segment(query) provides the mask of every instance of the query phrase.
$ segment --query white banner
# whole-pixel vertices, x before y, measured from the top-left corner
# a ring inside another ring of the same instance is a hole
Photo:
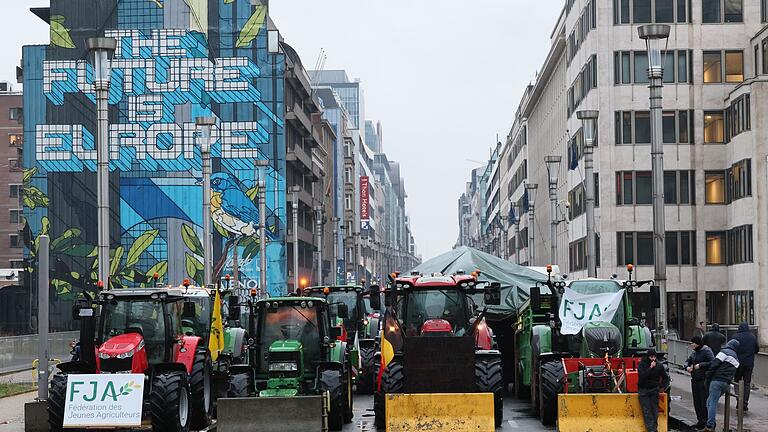
[[[72,374],[68,376],[63,427],[109,427],[140,426],[141,422],[144,382],[145,376],[141,374]]]
[[[583,294],[577,292],[569,288],[565,288],[565,292],[559,308],[559,317],[562,324],[561,333],[566,335],[577,334],[588,322],[608,322],[612,320],[620,304],[624,294],[624,288],[615,293]]]

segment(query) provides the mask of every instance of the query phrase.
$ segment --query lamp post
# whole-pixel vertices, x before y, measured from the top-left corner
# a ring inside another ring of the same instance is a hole
[[[97,128],[97,217],[98,243],[97,253],[98,269],[98,278],[108,290],[110,286],[109,279],[110,260],[109,239],[109,158],[108,127],[108,102],[111,73],[111,58],[116,48],[117,39],[97,37],[88,39],[86,43],[93,60],[94,78],[93,86],[96,94]]]
[[[314,207],[315,218],[316,240],[318,253],[317,256],[317,277],[316,282],[319,286],[323,284],[322,275],[322,265],[323,261],[322,254],[323,245],[322,240],[323,229],[324,219],[324,213],[323,208],[320,204]]]
[[[259,287],[259,298],[262,298],[267,292],[267,268],[266,245],[266,177],[266,168],[270,163],[268,159],[257,159],[255,162],[258,178],[258,189],[259,193],[258,197],[259,211],[259,240],[260,254]]]
[[[557,264],[557,227],[558,223],[557,208],[557,191],[558,177],[562,156],[554,156],[550,155],[545,157],[545,162],[548,173],[548,185],[550,204],[551,221],[550,228],[550,247],[551,251],[550,260],[550,264]]]
[[[520,257],[520,247],[519,249],[520,241],[519,237],[520,235],[520,227],[519,229],[520,223],[519,204],[515,202],[510,204],[512,211],[514,215],[515,233],[515,244],[516,264],[521,264]]]
[[[508,260],[509,256],[508,239],[508,215],[503,215],[499,218],[501,218],[502,228],[501,227],[502,235],[503,253],[502,255],[505,260]]]
[[[585,179],[586,211],[587,258],[587,265],[588,277],[596,277],[596,240],[595,217],[594,213],[595,203],[594,168],[593,154],[597,120],[599,115],[599,111],[589,110],[577,111],[577,118],[582,121],[582,127],[584,143]]]
[[[332,266],[334,270],[334,274],[333,279],[335,284],[342,284],[342,281],[339,280],[339,268],[338,266],[341,240],[339,236],[340,232],[340,218],[336,217],[332,218],[333,224],[334,248],[333,247],[334,255],[334,261]]]
[[[648,72],[650,95],[652,176],[653,204],[654,262],[654,279],[659,287],[660,303],[657,325],[660,331],[663,346],[666,332],[667,314],[665,239],[663,148],[662,125],[662,98],[663,76],[662,49],[666,50],[667,43],[671,26],[662,24],[642,25],[638,29],[639,38],[646,40],[647,54],[649,62]]]
[[[203,189],[202,194],[203,198],[202,209],[203,242],[204,286],[207,287],[212,283],[212,263],[213,255],[212,251],[211,220],[211,184],[210,186],[212,172],[211,161],[211,132],[216,123],[215,117],[197,117],[195,123],[200,133],[199,140],[202,158],[202,172],[203,180],[202,185]]]
[[[529,266],[534,266],[535,262],[535,231],[534,227],[535,221],[535,199],[538,186],[537,184],[526,184],[525,186],[528,197],[529,211],[528,215],[529,217],[528,236],[529,242],[528,248],[529,252],[528,263]]]
[[[299,251],[298,228],[298,220],[299,194],[301,190],[301,186],[293,186],[289,188],[292,198],[293,234],[293,262],[294,284],[294,290],[299,289],[299,262],[298,257]]]

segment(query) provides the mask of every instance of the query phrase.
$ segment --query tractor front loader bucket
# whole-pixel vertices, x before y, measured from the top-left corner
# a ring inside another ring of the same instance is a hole
[[[314,396],[270,397],[224,398],[218,400],[217,432],[250,432],[256,430],[263,432],[303,431],[312,432],[322,432],[327,431],[326,410],[324,396],[318,395]]]
[[[430,394],[387,394],[385,399],[386,407],[386,432],[417,431],[451,431],[458,432],[471,431],[475,432],[494,431],[494,397],[492,393],[434,393]]]
[[[644,431],[645,427],[638,394],[634,393],[590,393],[586,394],[558,394],[558,432],[587,432],[591,431],[610,432]],[[668,432],[668,403],[666,394],[661,393],[659,399],[658,432]]]

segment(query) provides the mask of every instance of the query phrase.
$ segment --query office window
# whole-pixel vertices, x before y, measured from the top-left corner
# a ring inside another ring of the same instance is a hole
[[[726,82],[736,83],[744,81],[744,72],[743,51],[725,51],[725,74]]]
[[[706,298],[707,322],[717,322],[721,324],[733,325],[737,325],[744,321],[750,324],[755,324],[754,309],[754,293],[751,291],[711,291],[706,293]]]
[[[634,82],[638,84],[647,83],[649,82],[647,72],[649,64],[647,54],[643,52],[638,52],[633,52],[634,64]]]
[[[761,22],[766,23],[764,22],[768,22],[768,0],[761,0]]]
[[[674,143],[677,141],[676,134],[676,111],[664,111],[662,117],[662,127],[663,143]]]
[[[688,22],[688,16],[687,12],[689,0],[613,0],[614,20],[614,24],[628,24],[633,23],[637,24],[654,22],[659,23]]]
[[[627,264],[644,265],[653,265],[653,258],[654,254],[653,247],[653,234],[650,232],[617,232],[617,265],[622,266]]]
[[[665,253],[667,265],[696,265],[695,244],[696,235],[694,231],[667,231],[665,237]]]
[[[9,120],[12,120],[21,121],[23,117],[23,109],[20,107],[13,107],[9,108]]]
[[[695,204],[695,171],[683,170],[679,171],[664,171],[664,192],[665,204],[670,205],[688,205]]]
[[[651,14],[652,8],[651,0],[633,0],[633,23],[651,23]]]
[[[614,122],[615,144],[646,144],[650,143],[650,113],[646,111],[631,112],[627,111],[616,111]],[[693,117],[692,112],[686,111],[667,111],[663,113],[662,121],[663,131],[663,143],[674,143],[687,144],[693,142],[691,135]],[[632,135],[633,124],[633,116],[634,118],[634,140]]]
[[[614,84],[629,84],[633,83],[640,84],[648,83],[647,72],[648,65],[647,54],[643,51],[616,51],[614,54]],[[687,50],[671,50],[664,53],[663,60],[664,75],[663,78],[665,83],[687,83],[691,75],[690,68],[690,59],[692,55],[691,51]]]
[[[724,0],[724,22],[743,22],[743,0]]]
[[[21,191],[22,185],[18,184],[9,184],[9,196],[13,198],[19,198],[21,195]]]
[[[722,62],[721,58],[722,56],[720,51],[703,51],[703,79],[704,83],[718,83],[722,82]]]
[[[736,227],[728,231],[728,265],[732,265],[753,262],[753,244],[752,225],[744,225],[742,226]]]
[[[721,171],[707,171],[705,174],[705,200],[706,204],[725,204],[726,200],[725,173]]]
[[[644,205],[651,204],[652,200],[652,177],[650,171],[620,171],[616,173],[616,191],[617,205]]]
[[[352,210],[352,197],[350,194],[346,194],[345,197],[345,209],[348,210]]]
[[[722,231],[715,232],[706,232],[706,265],[725,265],[727,261],[726,246],[726,232]]]
[[[687,7],[690,0],[676,0],[677,6],[677,18],[676,22],[681,23],[689,22],[688,19]]]
[[[21,134],[9,134],[9,145],[13,147],[21,147],[23,144],[23,135]]]
[[[760,74],[759,69],[760,64],[759,57],[759,45],[755,45],[754,48],[754,55],[753,68],[754,76],[756,77]]]
[[[21,244],[20,238],[18,234],[10,234],[9,237],[10,243],[10,247],[13,248],[18,248],[22,247],[22,242]]]
[[[726,198],[729,203],[739,199],[751,196],[751,159],[744,159],[732,165],[726,172],[727,185]]]
[[[726,133],[726,140],[729,141],[734,137],[745,131],[751,130],[751,120],[750,116],[751,112],[750,101],[750,94],[743,94],[731,102],[729,106],[725,111]]]
[[[12,223],[20,223],[21,218],[22,210],[18,209],[13,209],[9,210],[9,222]]]
[[[678,143],[692,143],[693,139],[689,139],[689,127],[692,131],[692,126],[693,116],[689,115],[689,111],[678,111]]]
[[[721,23],[721,10],[722,0],[702,0],[702,23]]]
[[[674,23],[674,0],[655,0],[655,23]]]
[[[704,111],[704,143],[724,143],[725,131],[724,124],[723,111]]]
[[[684,83],[688,81],[688,75],[687,56],[688,52],[684,50],[681,50],[677,52],[678,61],[677,66],[678,82]]]
[[[636,111],[634,114],[635,144],[649,144],[651,141],[650,111]]]

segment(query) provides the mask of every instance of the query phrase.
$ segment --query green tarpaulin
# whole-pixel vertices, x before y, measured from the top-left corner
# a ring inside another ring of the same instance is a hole
[[[501,305],[497,306],[488,306],[487,316],[489,320],[500,320],[515,317],[518,309],[528,298],[530,287],[534,286],[537,281],[546,281],[546,275],[530,268],[515,264],[478,250],[468,247],[458,247],[447,253],[440,255],[425,262],[412,270],[427,275],[438,272],[447,275],[462,270],[468,274],[479,269],[482,273],[480,279],[500,283],[502,288]]]

